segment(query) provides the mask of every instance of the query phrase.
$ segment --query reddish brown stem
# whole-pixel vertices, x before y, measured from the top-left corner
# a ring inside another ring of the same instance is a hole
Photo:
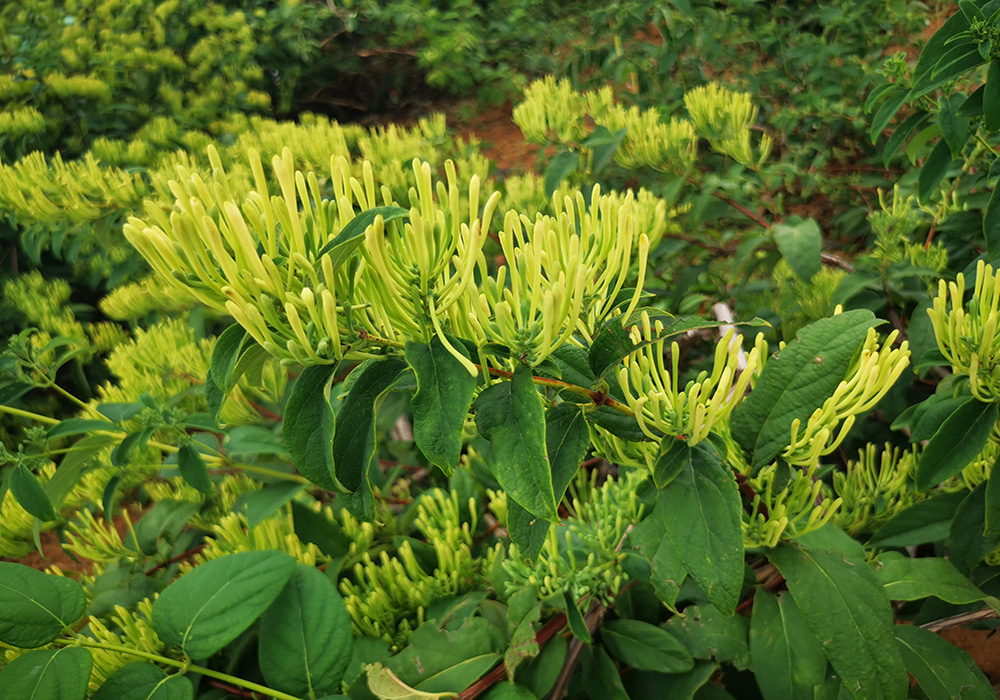
[[[176,562],[187,559],[203,550],[208,545],[202,544],[188,550],[185,552],[155,566],[145,572],[146,575],[150,575],[160,569],[165,568]]]

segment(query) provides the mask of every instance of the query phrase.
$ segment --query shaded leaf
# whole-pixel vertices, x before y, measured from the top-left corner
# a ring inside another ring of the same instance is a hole
[[[934,596],[954,604],[969,603],[985,599],[987,595],[960,573],[950,561],[935,557],[911,558],[895,552],[887,552],[878,556],[874,566],[876,578],[883,587],[890,600],[914,600]]]
[[[959,406],[941,425],[920,455],[915,475],[916,489],[924,491],[962,471],[982,450],[1000,414],[1000,408],[994,403],[985,403],[972,399]]]
[[[992,700],[996,697],[988,680],[966,652],[954,646],[934,633],[916,626],[898,624],[895,628],[896,641],[907,668],[930,700]]]
[[[79,647],[66,647],[61,649],[32,651],[16,658],[0,672],[0,687],[4,692],[4,697],[21,700],[81,700],[85,698],[93,662],[89,650]]]
[[[43,522],[53,521],[58,517],[43,487],[34,473],[23,464],[17,464],[11,472],[9,485],[12,493],[20,506],[26,511]]]
[[[32,648],[42,646],[52,641],[66,628],[72,626],[84,613],[86,602],[82,586],[73,579],[43,573],[32,568],[16,563],[0,562],[0,641],[21,648]]]
[[[821,269],[822,237],[818,224],[812,219],[806,219],[795,224],[783,223],[773,225],[772,234],[779,251],[793,272],[804,281],[808,281]]]
[[[194,690],[190,680],[186,677],[181,675],[168,676],[161,668],[150,663],[140,662],[133,662],[115,671],[94,694],[92,700],[193,700]]]
[[[792,596],[786,592],[779,597],[763,589],[758,589],[755,594],[749,633],[749,646],[755,678],[764,700],[813,700],[816,690],[825,685],[828,662],[819,641],[806,625]]]
[[[668,673],[679,673],[690,670],[694,667],[694,660],[685,645],[668,631],[643,621],[632,619],[619,619],[604,624],[601,628],[601,640],[610,653],[622,662],[638,670],[656,671]]]
[[[177,453],[178,468],[185,481],[204,495],[211,495],[213,491],[206,463],[200,454],[192,445],[188,444],[181,447]]]
[[[330,490],[337,490],[338,486],[334,479],[333,442],[335,431],[335,415],[330,402],[330,391],[336,368],[333,364],[305,367],[293,386],[286,405],[282,428],[284,443],[299,472],[313,483]]]

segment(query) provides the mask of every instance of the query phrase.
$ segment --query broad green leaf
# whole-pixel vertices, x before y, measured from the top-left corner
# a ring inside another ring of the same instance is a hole
[[[512,594],[508,602],[508,629],[510,640],[508,648],[504,654],[504,663],[508,679],[512,681],[516,669],[521,663],[534,657],[539,653],[539,646],[536,637],[536,624],[540,617],[541,605],[538,601],[537,586],[527,586]]]
[[[405,683],[421,691],[428,692],[460,691],[475,681],[500,661],[507,644],[506,634],[484,617],[470,617],[457,629],[441,630],[432,622],[423,623],[411,636],[409,646],[386,662],[387,666]]]
[[[16,658],[0,671],[0,685],[5,697],[14,700],[84,700],[93,663],[91,655],[87,649],[79,647],[68,647],[60,649],[31,651]]]
[[[529,689],[539,698],[544,698],[552,689],[565,662],[568,646],[566,638],[562,636],[556,636],[549,640],[541,649],[539,654],[527,664],[519,669],[516,679],[518,683]]]
[[[620,619],[603,624],[600,632],[602,642],[611,654],[625,664],[639,670],[656,671],[667,673],[680,673],[690,670],[694,667],[694,661],[689,651],[679,639],[669,632],[657,626],[635,619]]]
[[[816,221],[812,219],[807,219],[794,224],[784,223],[773,225],[772,234],[779,251],[791,269],[798,277],[807,282],[821,269],[822,235]]]
[[[316,568],[299,563],[285,587],[262,617],[258,653],[260,668],[269,686],[290,694],[301,696],[336,692],[352,655],[351,621],[346,607],[333,582]]]
[[[306,484],[290,481],[269,484],[262,489],[248,492],[240,496],[233,507],[233,512],[245,511],[248,527],[253,528],[276,513],[286,504],[304,490]]]
[[[914,558],[907,557],[895,552],[887,552],[878,556],[874,565],[876,577],[891,600],[916,600],[933,596],[954,604],[969,603],[985,599],[987,595],[960,573],[950,561],[937,557]]]
[[[894,516],[874,533],[869,541],[869,546],[878,548],[914,546],[927,543],[941,541],[948,537],[955,512],[967,495],[965,492],[942,492],[915,503]]]
[[[560,346],[550,356],[559,368],[561,380],[585,388],[592,388],[596,385],[597,379],[589,366],[587,350],[567,343]]]
[[[498,382],[481,393],[475,404],[477,429],[492,445],[491,469],[503,490],[533,515],[555,521],[558,517],[552,471],[546,451],[546,432],[545,413],[541,399],[533,384],[531,371],[526,365],[518,365],[511,381]]]
[[[984,125],[987,130],[992,131],[1000,130],[1000,58],[993,58],[990,63],[989,70],[983,93],[983,109]]]
[[[32,648],[42,646],[52,641],[66,628],[72,626],[84,613],[86,602],[83,589],[75,580],[59,576],[46,574],[21,564],[0,562],[0,641],[21,648]]]
[[[662,439],[659,451],[653,466],[652,478],[656,487],[660,489],[664,488],[675,478],[684,471],[685,467],[690,468],[690,464],[693,459],[693,450],[687,442],[671,435],[667,435]]]
[[[380,206],[361,212],[345,225],[333,240],[324,245],[316,255],[317,261],[325,255],[330,254],[334,272],[338,269],[364,241],[365,235],[368,227],[374,224],[376,217],[381,216],[384,223],[407,218],[409,214],[409,210],[395,206]]]
[[[1000,188],[995,185],[983,215],[983,232],[986,245],[987,254],[992,260],[1000,256],[1000,193]]]
[[[333,463],[337,481],[351,492],[360,490],[366,494],[368,490],[368,470],[375,457],[375,417],[385,395],[402,376],[407,369],[406,363],[398,359],[386,360],[368,363],[354,371],[361,373],[354,381],[337,416],[337,428],[333,437]]]
[[[547,537],[552,524],[549,520],[533,515],[508,496],[506,503],[507,507],[507,520],[506,525],[511,541],[518,546],[520,553],[533,561],[541,550]]]
[[[1000,537],[985,534],[986,506],[986,496],[987,484],[983,483],[976,487],[962,502],[956,510],[946,545],[950,560],[960,571],[969,572],[991,551],[1000,543]]]
[[[90,460],[104,449],[116,443],[118,439],[116,435],[105,433],[85,437],[73,444],[73,451],[64,456],[55,473],[44,485],[45,492],[55,508],[59,508],[82,476],[89,465]]]
[[[217,338],[212,352],[209,371],[217,387],[226,395],[230,392],[239,378],[234,371],[238,361],[247,343],[255,343],[240,324],[232,324],[221,333]]]
[[[732,435],[743,448],[752,452],[752,465],[755,471],[771,463],[790,442],[792,422],[798,419],[804,421],[831,396],[846,374],[852,359],[866,337],[868,330],[879,324],[870,311],[858,309],[817,321],[798,331],[795,340],[789,343],[775,356],[768,359],[753,391],[732,415],[731,424]]]
[[[899,625],[894,628],[897,644],[907,669],[930,700],[994,700],[996,696],[988,680],[969,655],[934,633],[916,626]]]
[[[554,156],[547,167],[544,174],[544,191],[547,198],[550,198],[564,180],[579,167],[579,155],[573,151],[563,150]]]
[[[121,433],[126,433],[127,431],[114,422],[97,419],[72,418],[64,420],[50,428],[46,437],[47,441],[62,437],[99,431],[105,431]]]
[[[893,615],[890,601],[877,581],[871,567],[862,559],[849,559],[840,553],[801,548],[793,544],[782,544],[770,551],[770,558],[787,582],[788,588],[795,599],[806,625],[819,640],[830,663],[856,697],[875,700],[895,700],[906,696],[907,678],[899,653],[893,643]]]
[[[627,415],[609,406],[602,405],[590,410],[586,411],[585,416],[587,420],[604,429],[615,436],[632,442],[641,441],[648,437],[642,430],[633,416]]]
[[[807,627],[792,596],[786,593],[778,597],[763,589],[759,589],[755,592],[749,635],[749,646],[754,674],[764,700],[813,700],[816,689],[825,685],[828,664],[820,642]]]
[[[960,158],[963,149],[970,135],[970,120],[957,114],[957,105],[952,104],[955,100],[964,101],[964,96],[954,95],[952,99],[941,97],[938,102],[938,122],[942,129],[942,134],[949,147],[951,154],[954,159]]]
[[[742,615],[725,616],[712,605],[691,605],[684,609],[684,616],[675,615],[667,621],[665,628],[682,640],[694,658],[729,663],[741,671],[751,667],[750,653],[748,639],[750,620]]]
[[[92,700],[193,700],[194,690],[191,682],[187,677],[180,675],[168,675],[160,668],[150,663],[140,662],[132,662],[114,672],[93,695]]]
[[[590,445],[590,435],[583,412],[578,405],[570,403],[562,403],[545,411],[546,434],[546,452],[551,468],[554,495],[557,503],[561,501],[569,485],[577,473]]]
[[[585,645],[581,660],[583,686],[589,689],[587,695],[593,700],[630,700],[629,696],[625,689],[618,669],[602,645]]]
[[[57,516],[52,504],[43,487],[34,473],[23,464],[18,464],[13,469],[10,476],[10,490],[20,506],[30,514],[44,522],[56,520]]]
[[[950,149],[946,141],[942,139],[936,144],[920,169],[918,177],[918,198],[921,203],[925,203],[930,195],[939,185],[946,175],[953,162]]]
[[[691,447],[691,459],[685,464],[682,472],[657,494],[656,508],[664,522],[666,533],[691,577],[719,610],[728,615],[732,614],[737,604],[742,586],[744,570],[743,555],[744,550],[741,521],[742,505],[738,488],[732,472],[709,443],[702,442]]]
[[[154,603],[151,620],[154,629],[165,644],[180,646],[192,659],[204,659],[219,651],[259,618],[281,592],[295,570],[295,560],[287,554],[273,550],[264,550],[225,555],[200,565],[168,586]]]
[[[915,475],[916,489],[925,492],[937,484],[958,474],[981,452],[1000,414],[1000,407],[994,403],[984,403],[973,399],[963,404],[944,421],[920,455]]]
[[[428,345],[412,342],[406,343],[406,361],[413,368],[418,387],[410,402],[413,419],[414,438],[417,446],[432,464],[439,467],[447,475],[451,474],[460,457],[462,442],[462,429],[472,401],[476,380],[443,344],[436,335]],[[468,353],[462,345],[453,343],[454,348],[468,358]]]
[[[441,700],[458,697],[458,693],[452,692],[446,692],[436,693],[419,691],[409,686],[398,678],[390,669],[383,667],[381,663],[375,663],[367,668],[367,679],[368,689],[380,700]]]
[[[336,370],[335,365],[318,365],[304,368],[293,386],[286,405],[282,426],[282,433],[285,445],[299,472],[313,483],[330,490],[337,490],[338,486],[334,479],[333,450],[332,446],[335,433],[335,415],[330,402],[330,389]]]
[[[584,643],[589,645],[592,641],[592,636],[584,615],[576,601],[569,591],[563,591],[563,598],[564,608],[567,620],[567,624],[574,637]]]
[[[667,533],[667,527],[662,515],[661,509],[655,509],[635,527],[629,537],[634,550],[650,562],[650,582],[658,598],[668,607],[673,609],[682,584],[687,575],[687,571]]]
[[[213,493],[212,485],[206,464],[200,453],[192,445],[188,444],[181,447],[178,452],[177,459],[179,471],[186,482],[203,494],[207,496]]]

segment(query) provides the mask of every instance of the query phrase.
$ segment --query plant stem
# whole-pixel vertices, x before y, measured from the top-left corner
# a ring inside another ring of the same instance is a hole
[[[0,413],[6,413],[26,418],[51,425],[59,424],[60,420],[32,412],[16,408],[10,406],[0,405]]]
[[[194,664],[187,663],[163,656],[125,646],[93,641],[85,638],[75,637],[76,638],[54,640],[58,643],[68,646],[80,646],[105,650],[147,659],[156,663],[207,676],[223,681],[232,685],[254,691],[281,700],[301,700],[301,698],[249,681]]]

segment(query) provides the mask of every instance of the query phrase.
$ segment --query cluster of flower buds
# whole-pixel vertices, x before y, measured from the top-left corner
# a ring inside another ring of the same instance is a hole
[[[875,444],[869,444],[859,451],[857,459],[848,461],[846,470],[833,472],[833,489],[844,503],[836,517],[837,525],[852,535],[867,532],[874,532],[879,526],[922,497],[913,484],[917,454],[913,449],[904,451],[887,443],[880,452]]]
[[[797,419],[792,423],[790,444],[780,456],[789,464],[809,468],[818,463],[820,457],[831,453],[839,446],[854,424],[856,416],[873,408],[886,394],[909,364],[908,342],[904,341],[896,348],[891,347],[898,337],[898,331],[894,331],[880,344],[875,330],[870,328],[860,352],[831,396],[804,421]]]
[[[748,93],[730,91],[716,83],[709,83],[684,93],[684,103],[697,132],[708,140],[715,150],[729,156],[743,165],[753,168],[760,167],[770,155],[772,140],[768,134],[762,134],[755,150],[751,142],[751,131],[755,124],[757,116],[757,108],[752,104],[751,97]]]
[[[704,371],[681,388],[679,381],[680,370],[679,363],[680,350],[676,341],[670,344],[670,367],[666,363],[664,328],[662,321],[651,322],[649,314],[644,311],[639,322],[632,330],[632,341],[644,346],[628,357],[618,372],[618,381],[641,429],[652,440],[660,439],[657,433],[684,437],[692,445],[706,439],[714,427],[725,421],[734,408],[740,404],[760,361],[761,351],[757,346],[741,358],[740,338],[731,328],[717,344],[711,373]]]
[[[841,498],[833,499],[824,493],[824,483],[814,475],[814,470],[789,469],[774,463],[762,469],[755,477],[748,478],[747,482],[754,491],[751,507],[743,512],[743,536],[746,547],[775,547],[781,539],[788,539],[804,535],[821,527],[830,521],[841,505]]]
[[[976,278],[971,299],[965,303],[965,277],[961,272],[953,283],[940,280],[938,294],[928,312],[939,348],[955,373],[968,376],[973,396],[984,402],[1000,402],[1000,312],[1000,274],[981,260],[977,263]]]

